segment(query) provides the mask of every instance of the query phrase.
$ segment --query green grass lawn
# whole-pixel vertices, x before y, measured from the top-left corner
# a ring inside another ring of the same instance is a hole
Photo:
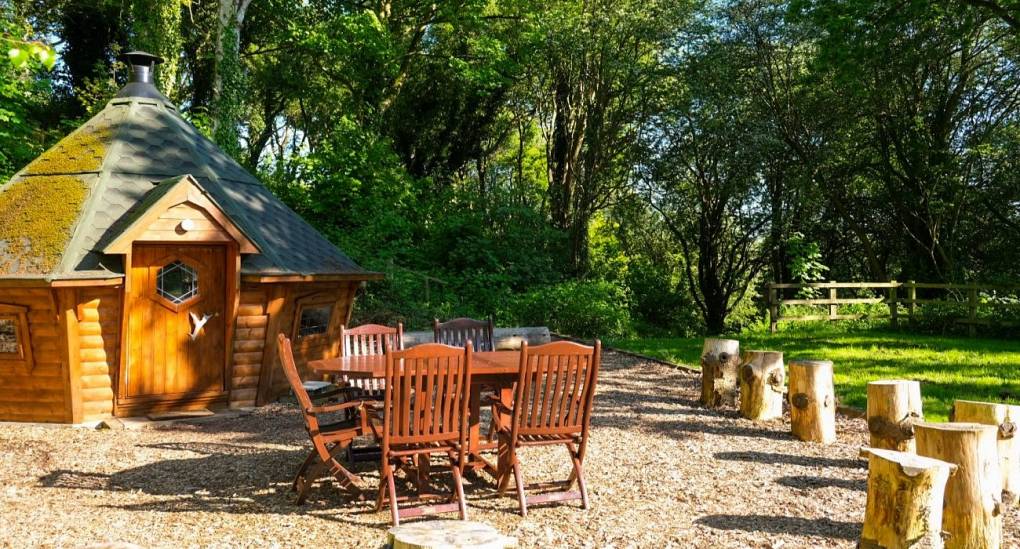
[[[834,362],[836,393],[843,404],[863,409],[866,405],[866,383],[880,379],[912,379],[921,381],[925,416],[931,420],[946,420],[954,399],[1020,403],[1020,341],[922,335],[879,329],[854,331],[814,327],[792,327],[776,334],[746,333],[731,337],[739,340],[742,350],[781,350],[787,362],[792,359],[826,359]],[[698,368],[703,338],[651,338],[609,341],[607,345]]]

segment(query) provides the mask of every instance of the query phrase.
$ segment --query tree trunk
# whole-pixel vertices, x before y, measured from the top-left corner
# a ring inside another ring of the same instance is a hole
[[[789,363],[789,393],[792,433],[800,440],[828,444],[836,441],[835,417],[835,400],[833,380],[833,365],[831,361],[806,360]]]
[[[875,448],[861,448],[861,457],[867,457],[869,461],[865,518],[858,549],[911,549],[915,548],[938,549],[944,547],[941,532],[944,498],[947,481],[956,471],[956,465],[935,459],[909,453]]]
[[[783,353],[772,351],[746,351],[743,355],[740,368],[740,412],[742,417],[756,421],[765,421],[783,417],[783,393],[785,377],[784,372]]]
[[[1002,526],[1001,482],[996,451],[997,431],[995,427],[973,423],[921,423],[915,425],[918,454],[956,464],[960,469],[947,483],[943,513],[943,529],[949,536],[946,542],[947,549],[995,549],[1000,546]]]
[[[955,400],[952,421],[971,422],[995,426],[998,430],[997,450],[1002,480],[1002,502],[1006,505],[1020,505],[1020,427],[1020,406],[1002,404]]]
[[[878,448],[912,453],[916,451],[913,423],[923,419],[920,385],[918,381],[898,380],[882,380],[867,383],[867,415],[870,434],[870,445],[874,448]]]
[[[712,408],[724,405],[732,406],[736,405],[738,370],[740,360],[739,349],[739,342],[736,340],[708,338],[704,343],[701,363],[702,369],[702,387],[701,402],[704,406]]]
[[[502,549],[516,546],[516,539],[505,536],[491,526],[477,522],[450,520],[432,520],[405,524],[390,529],[387,533],[386,545],[392,549],[429,549],[441,547],[455,547],[467,549]]]

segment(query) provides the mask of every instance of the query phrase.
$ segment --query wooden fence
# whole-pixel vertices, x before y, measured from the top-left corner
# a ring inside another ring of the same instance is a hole
[[[957,323],[967,324],[971,335],[975,335],[977,326],[993,324],[993,320],[978,318],[978,310],[984,308],[1020,308],[1020,303],[1008,302],[983,302],[978,298],[984,293],[1001,292],[1016,293],[1020,286],[903,282],[839,282],[832,281],[813,283],[768,283],[768,302],[771,332],[776,332],[779,321],[803,321],[859,319],[865,317],[889,318],[894,326],[898,325],[901,313],[900,306],[904,306],[908,321],[913,322],[919,305],[952,305],[966,308],[966,316],[956,319]],[[839,306],[852,304],[885,304],[888,308],[879,313],[865,314],[839,314]],[[826,307],[828,313],[794,316],[782,316],[783,305],[805,305]],[[795,298],[785,299],[784,290],[810,289],[827,292],[825,297]],[[870,297],[839,297],[839,290],[853,290],[859,294],[870,290],[874,295]],[[918,289],[925,293],[943,293],[943,298],[918,298]],[[1000,325],[1013,326],[1011,322],[999,322]]]

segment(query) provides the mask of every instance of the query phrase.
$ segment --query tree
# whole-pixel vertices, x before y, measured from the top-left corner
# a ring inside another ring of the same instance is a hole
[[[726,327],[727,317],[742,301],[768,259],[763,246],[770,217],[769,202],[763,199],[761,141],[749,96],[743,94],[747,76],[742,67],[731,62],[726,43],[701,37],[681,56],[676,58],[677,75],[671,87],[677,91],[669,100],[667,110],[654,122],[657,131],[648,143],[649,158],[644,190],[650,205],[658,212],[682,250],[688,283],[710,333],[721,333]]]

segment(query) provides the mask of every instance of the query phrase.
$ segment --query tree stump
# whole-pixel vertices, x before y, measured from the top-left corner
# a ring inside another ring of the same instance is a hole
[[[997,430],[997,451],[1002,481],[1002,501],[1004,505],[1020,505],[1020,424],[1020,406],[1003,404],[956,400],[953,409],[953,421],[970,422],[996,426]]]
[[[789,396],[792,434],[801,440],[828,444],[836,441],[835,418],[836,405],[833,380],[833,365],[831,361],[811,360],[802,360],[789,362]]]
[[[736,340],[708,338],[704,343],[701,363],[702,369],[702,389],[701,402],[705,407],[735,406],[737,402],[739,356],[739,342]]]
[[[470,521],[446,520],[433,520],[429,521],[410,523],[391,528],[387,533],[387,546],[391,549],[503,549],[516,546],[517,542],[515,538],[505,536],[489,525]]]
[[[785,376],[782,352],[768,351],[746,351],[742,356],[740,370],[740,413],[742,417],[756,421],[765,421],[782,417],[783,413],[783,395]]]
[[[930,423],[920,422],[914,425],[918,454],[955,464],[959,469],[947,482],[943,512],[943,529],[947,534],[946,547],[950,549],[994,549],[1000,546],[1002,534],[1001,482],[996,451],[997,431],[995,427],[973,423]]]
[[[941,534],[944,496],[947,480],[957,469],[956,465],[939,460],[904,452],[874,448],[861,448],[861,456],[869,459],[866,512],[858,549],[910,549],[915,548],[940,549],[944,546]]]
[[[920,385],[918,381],[898,380],[882,380],[867,383],[867,420],[870,433],[870,447],[908,452],[915,452],[916,448],[913,427],[914,423],[923,419]]]

